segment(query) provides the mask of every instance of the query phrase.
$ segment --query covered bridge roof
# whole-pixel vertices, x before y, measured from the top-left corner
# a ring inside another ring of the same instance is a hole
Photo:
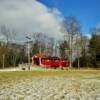
[[[43,54],[36,54],[31,57],[38,58],[47,58],[47,56]]]

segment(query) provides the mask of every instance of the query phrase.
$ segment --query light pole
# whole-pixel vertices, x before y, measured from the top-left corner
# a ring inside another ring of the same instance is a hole
[[[33,42],[29,40],[31,40],[31,38],[27,36],[25,37],[28,39],[27,44],[28,53],[27,51],[28,57],[28,68],[30,71],[30,44],[28,43]]]
[[[2,58],[3,56],[3,66],[2,64],[4,70],[5,65],[5,54],[3,54]]]

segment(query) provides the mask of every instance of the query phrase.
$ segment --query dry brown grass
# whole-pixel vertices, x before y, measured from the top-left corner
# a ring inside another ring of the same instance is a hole
[[[46,76],[59,75],[62,76],[60,75],[65,75],[67,77],[68,76],[81,77],[79,78],[86,76],[91,75],[98,79],[100,79],[100,75],[99,77],[100,74],[100,70],[74,70],[68,69],[70,70],[54,70],[40,71],[22,71],[8,72],[0,72],[0,84],[6,83],[11,81],[14,80],[18,80],[28,78],[37,77],[42,76],[40,77]],[[99,76],[94,76],[97,75]]]

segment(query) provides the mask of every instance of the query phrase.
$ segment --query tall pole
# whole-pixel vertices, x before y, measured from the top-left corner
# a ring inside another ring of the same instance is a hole
[[[30,45],[28,40],[28,62],[30,65]]]
[[[28,56],[28,68],[30,71],[30,43],[29,45],[30,40],[29,42],[30,38],[29,37],[25,37],[28,39],[27,45],[28,53],[27,52]]]
[[[3,54],[2,58],[3,56],[3,66],[2,64],[4,70],[5,65],[5,54]]]

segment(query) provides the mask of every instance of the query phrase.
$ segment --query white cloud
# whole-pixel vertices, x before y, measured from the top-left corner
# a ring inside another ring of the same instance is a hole
[[[60,32],[60,22],[63,18],[60,11],[57,9],[56,8],[52,9],[48,8],[44,5],[38,1],[34,0],[0,0],[0,26],[5,25],[6,25],[7,28],[12,29],[16,31],[20,37],[25,37],[23,36],[27,33],[42,32],[51,36],[53,36],[57,38],[59,38],[63,35]]]
[[[93,35],[89,34],[84,34],[85,37],[86,35],[88,39],[91,39],[91,36]]]

